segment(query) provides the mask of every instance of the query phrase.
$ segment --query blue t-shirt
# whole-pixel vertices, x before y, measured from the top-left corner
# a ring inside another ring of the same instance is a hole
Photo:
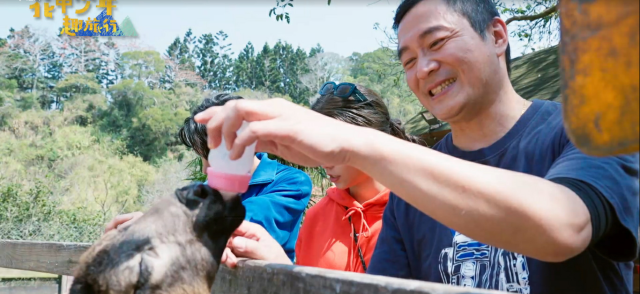
[[[245,220],[258,224],[264,227],[269,233],[282,247],[292,262],[295,260],[295,248],[304,211],[310,199],[312,187],[311,178],[304,172],[295,168],[281,164],[269,158],[266,153],[257,153],[256,157],[261,160],[253,174],[247,191],[241,195],[242,202],[246,210]]]
[[[639,200],[639,154],[624,156],[598,158],[585,155],[570,142],[563,127],[561,105],[555,102],[534,100],[532,105],[505,136],[489,147],[474,151],[467,152],[454,147],[450,133],[433,148],[455,157],[478,163],[533,175],[547,179],[568,178],[580,180],[592,185],[606,197],[614,212],[614,224],[603,236],[581,254],[564,262],[554,263],[544,262],[480,243],[452,230],[413,207],[392,193],[383,216],[383,226],[367,273],[479,288],[500,290],[512,293],[563,293],[631,293],[633,260],[638,252]]]

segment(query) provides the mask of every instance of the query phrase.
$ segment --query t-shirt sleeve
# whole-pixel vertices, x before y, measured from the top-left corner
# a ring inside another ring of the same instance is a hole
[[[544,178],[557,182],[565,178],[575,179],[585,183],[596,189],[603,198],[612,213],[608,217],[606,231],[598,232],[598,236],[592,241],[590,246],[609,259],[620,262],[631,261],[635,258],[638,252],[638,228],[640,221],[640,210],[639,197],[640,193],[639,180],[640,163],[638,154],[606,157],[594,157],[585,154],[577,149],[568,139],[560,155]],[[588,207],[590,203],[585,203]],[[593,210],[589,210],[592,215]]]
[[[367,269],[367,274],[378,275],[401,278],[411,278],[411,274],[406,249],[404,245],[396,219],[395,215],[394,206],[397,196],[390,194],[388,203],[383,214],[383,221],[381,231],[379,235],[375,249],[370,261],[370,265]]]

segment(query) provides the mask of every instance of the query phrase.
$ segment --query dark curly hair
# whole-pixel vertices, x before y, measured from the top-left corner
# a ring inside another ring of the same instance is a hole
[[[215,94],[204,99],[202,103],[192,111],[191,116],[185,119],[183,126],[179,129],[178,136],[181,142],[186,146],[192,149],[200,156],[204,158],[207,158],[209,154],[209,150],[207,140],[206,126],[195,122],[194,117],[201,112],[213,106],[221,106],[232,100],[244,99],[245,98],[224,93],[219,94]]]

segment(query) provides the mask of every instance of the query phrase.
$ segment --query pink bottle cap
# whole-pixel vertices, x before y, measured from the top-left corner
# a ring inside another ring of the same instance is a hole
[[[208,185],[212,188],[222,191],[232,192],[237,193],[243,193],[247,191],[251,178],[251,174],[242,175],[223,173],[214,171],[211,167],[207,168]]]

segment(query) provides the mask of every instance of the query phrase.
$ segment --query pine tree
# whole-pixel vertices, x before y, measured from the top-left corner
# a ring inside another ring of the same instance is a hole
[[[237,58],[234,63],[233,70],[235,88],[239,89],[249,89],[254,90],[256,87],[256,78],[257,73],[256,64],[255,50],[252,43],[248,42],[244,49],[239,53]]]

